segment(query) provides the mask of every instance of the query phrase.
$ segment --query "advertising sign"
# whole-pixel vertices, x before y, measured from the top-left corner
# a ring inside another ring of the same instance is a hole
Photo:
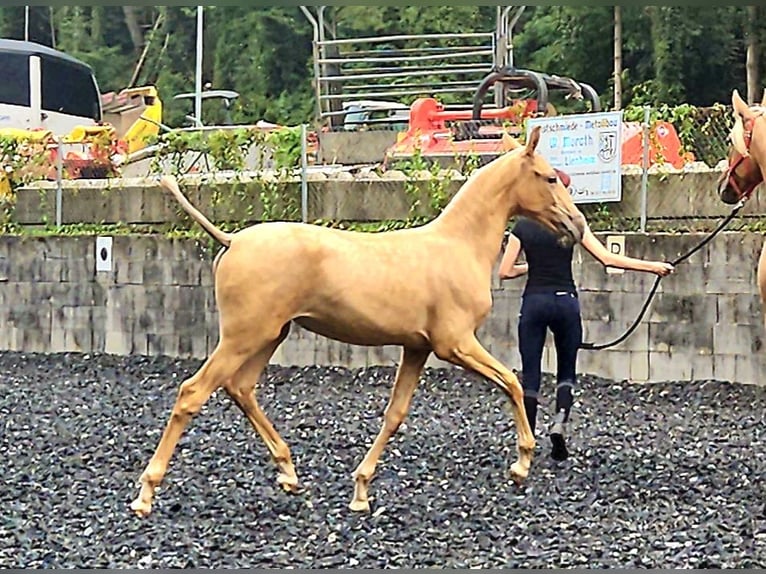
[[[570,192],[575,203],[610,202],[619,202],[621,198],[622,111],[616,111],[547,117],[531,118],[527,120],[527,134],[538,124],[541,128],[541,138],[536,150],[552,164],[551,165],[566,172],[571,178]]]

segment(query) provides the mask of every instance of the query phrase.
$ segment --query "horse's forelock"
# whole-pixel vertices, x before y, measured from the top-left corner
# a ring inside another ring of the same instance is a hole
[[[734,117],[735,122],[730,135],[732,143],[739,154],[746,157],[750,156],[744,137],[744,125],[741,116],[735,112]],[[766,115],[766,107],[759,105],[754,105],[749,107],[757,116]]]
[[[734,147],[739,154],[746,157],[749,156],[749,152],[748,152],[744,137],[744,126],[741,117],[735,113],[734,116],[735,121],[730,134],[731,141]]]

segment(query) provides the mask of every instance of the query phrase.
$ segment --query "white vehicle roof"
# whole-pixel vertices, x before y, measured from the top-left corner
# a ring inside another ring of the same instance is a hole
[[[352,106],[358,107],[364,109],[386,110],[387,109],[404,109],[409,110],[409,106],[406,105],[399,102],[395,102],[380,100],[356,100],[352,101],[347,101],[342,103],[344,110]]]
[[[48,56],[52,58],[64,61],[82,68],[92,73],[92,68],[84,62],[73,57],[67,54],[44,45],[33,42],[8,39],[0,39],[0,53],[15,53],[27,55],[33,55]]]

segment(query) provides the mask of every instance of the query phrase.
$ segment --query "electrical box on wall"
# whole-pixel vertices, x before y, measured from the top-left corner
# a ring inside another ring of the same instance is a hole
[[[96,272],[108,272],[112,271],[112,251],[113,237],[96,237]]]
[[[625,255],[625,236],[619,235],[611,235],[606,237],[606,247],[612,254]],[[624,273],[624,269],[612,267],[607,267],[607,273],[614,274],[620,274]]]

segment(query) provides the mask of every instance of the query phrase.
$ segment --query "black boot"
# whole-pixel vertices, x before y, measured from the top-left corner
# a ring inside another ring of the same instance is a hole
[[[561,461],[568,459],[568,450],[566,446],[566,425],[569,419],[571,409],[573,402],[572,392],[573,384],[567,380],[559,383],[557,390],[556,403],[556,412],[550,434],[551,446],[551,456],[554,460]]]
[[[557,385],[556,406],[556,413],[564,412],[564,418],[562,422],[568,422],[571,409],[573,403],[573,396],[572,392],[573,388],[573,383],[570,381],[562,381]]]
[[[559,410],[554,417],[554,422],[551,428],[550,436],[551,444],[551,456],[554,460],[561,461],[568,459],[568,451],[566,445],[566,441],[565,437],[566,433],[566,423],[565,419],[566,415],[564,410]]]

